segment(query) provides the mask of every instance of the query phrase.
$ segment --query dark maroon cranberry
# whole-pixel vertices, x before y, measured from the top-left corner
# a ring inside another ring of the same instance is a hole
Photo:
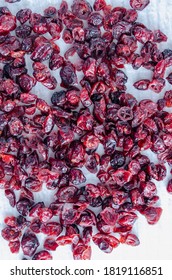
[[[21,245],[24,255],[29,256],[29,257],[33,256],[37,249],[39,245],[39,242],[35,234],[30,231],[26,231],[23,236],[21,241]]]
[[[91,5],[85,0],[74,0],[73,5],[71,7],[73,14],[77,16],[78,18],[86,20],[86,18],[87,20],[90,13],[91,13],[92,9]]]
[[[62,90],[62,91],[57,92],[53,93],[52,98],[51,96],[51,101],[53,105],[58,106],[63,106],[66,102],[66,92]]]
[[[115,151],[115,152],[111,157],[111,162],[110,160],[111,165],[114,169],[118,169],[118,168],[123,166],[125,163],[125,158],[122,152],[120,151]]]
[[[60,76],[62,80],[62,84],[66,87],[68,87],[72,85],[75,85],[77,82],[77,77],[76,75],[74,66],[70,63],[69,62],[61,68],[60,72]]]
[[[26,38],[30,35],[32,30],[30,26],[25,24],[22,25],[17,27],[15,31],[16,32],[16,36],[20,38]]]
[[[35,79],[27,74],[24,74],[20,76],[19,79],[19,84],[23,91],[24,90],[26,92],[28,92],[32,89],[35,84]]]
[[[20,22],[22,24],[29,20],[32,12],[31,11],[30,9],[21,9],[23,10],[19,10],[16,15],[16,17]]]
[[[32,205],[31,201],[30,200],[26,198],[23,198],[19,200],[16,204],[17,211],[22,215],[25,216],[27,216],[29,212],[29,210]]]

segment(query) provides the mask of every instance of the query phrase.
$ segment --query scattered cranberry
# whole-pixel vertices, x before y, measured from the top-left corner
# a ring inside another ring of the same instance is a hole
[[[139,10],[143,10],[150,2],[150,0],[130,0],[130,4],[133,9]]]
[[[166,164],[172,165],[172,114],[164,110],[172,107],[172,90],[167,90],[157,103],[147,99],[138,102],[134,96],[126,91],[128,78],[124,70],[127,63],[135,69],[142,67],[153,72],[149,79],[141,78],[132,85],[141,92],[148,90],[161,94],[167,80],[172,85],[172,72],[165,78],[165,72],[172,64],[172,49],[159,50],[159,43],[168,41],[166,35],[158,29],[153,31],[137,21],[139,12],[148,6],[150,0],[130,0],[131,9],[108,6],[105,0],[95,0],[93,6],[86,0],[73,0],[71,7],[63,0],[58,10],[51,6],[44,10],[43,15],[33,12],[27,8],[19,10],[15,17],[7,7],[0,7],[0,60],[2,67],[0,74],[0,187],[4,192],[10,206],[18,211],[19,216],[9,216],[4,219],[5,226],[1,233],[3,238],[8,241],[9,250],[13,253],[18,253],[21,247],[24,255],[36,260],[52,260],[51,251],[55,251],[59,246],[70,245],[74,260],[86,260],[91,258],[91,240],[105,253],[109,253],[121,243],[133,246],[139,245],[140,241],[133,231],[133,227],[138,218],[138,212],[145,216],[149,224],[156,224],[160,218],[162,210],[158,205],[159,201],[156,184],[151,180],[164,181],[167,172]],[[48,97],[49,103],[31,92],[37,83],[55,92]],[[40,193],[46,187],[49,193],[47,203],[35,200],[35,193]],[[158,163],[154,163],[140,152],[149,149],[157,155]],[[61,37],[69,47],[62,56],[58,41]],[[38,237],[40,233],[45,237],[40,251]],[[166,190],[172,194],[172,183],[170,178]],[[31,73],[27,68],[27,60],[31,59]],[[92,173],[99,181],[96,185],[92,180]],[[59,73],[60,88],[54,75]],[[5,0],[9,3],[19,2],[19,0]],[[93,226],[97,232],[93,236]],[[139,51],[137,45],[138,41],[141,46]]]

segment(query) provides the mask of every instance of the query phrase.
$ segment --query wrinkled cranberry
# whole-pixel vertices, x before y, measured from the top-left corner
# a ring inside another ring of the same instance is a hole
[[[73,14],[77,16],[78,18],[86,20],[91,12],[92,10],[92,8],[90,4],[85,0],[74,0],[73,5],[71,7]]]
[[[166,91],[164,96],[165,104],[167,107],[172,107],[172,90],[168,90],[170,91]]]
[[[48,251],[44,250],[43,250],[39,252],[34,255],[32,259],[35,260],[52,260],[52,256],[51,255]]]
[[[130,4],[133,9],[139,10],[143,10],[150,2],[150,0],[130,0]]]
[[[160,217],[162,213],[162,208],[158,207],[145,207],[147,208],[140,212],[146,217],[148,223],[150,224],[154,224],[157,223],[160,218]]]
[[[19,240],[17,239],[21,236],[21,232],[17,230],[13,229],[10,227],[6,227],[2,230],[1,234],[4,239],[8,241],[14,241]]]
[[[26,232],[25,232],[23,236],[21,241],[21,245],[24,255],[31,256],[29,257],[33,256],[39,245],[39,242],[35,234],[29,231],[28,231]]]
[[[116,248],[119,244],[119,242],[117,238],[111,235],[107,235],[98,233],[92,237],[93,241],[102,251],[106,253],[110,253],[113,249],[114,248]]]
[[[137,22],[138,12],[144,9],[149,4],[150,0],[130,0],[131,9],[109,5],[103,0],[95,0],[92,6],[87,0],[74,0],[70,8],[67,2],[63,0],[59,8],[51,6],[45,9],[42,15],[26,8],[18,11],[15,18],[7,7],[0,7],[0,61],[2,65],[0,73],[0,189],[4,190],[5,196],[9,201],[9,206],[15,208],[19,212],[19,216],[9,216],[4,219],[5,226],[2,230],[2,237],[6,240],[12,253],[18,253],[21,245],[24,254],[36,260],[53,259],[48,250],[55,251],[58,246],[70,245],[74,260],[86,260],[91,258],[91,248],[90,244],[92,240],[102,251],[109,253],[121,243],[137,246],[140,242],[136,235],[132,233],[139,212],[146,217],[149,224],[155,224],[160,218],[162,211],[157,205],[159,198],[156,185],[151,179],[162,181],[166,176],[167,170],[166,165],[172,166],[172,114],[168,112],[172,104],[172,92],[169,88],[157,102],[147,99],[139,101],[131,94],[126,92],[130,78],[125,71],[127,64],[135,69],[143,68],[153,72],[149,79],[141,77],[132,85],[140,91],[150,90],[160,94],[165,86],[165,74],[168,67],[172,66],[172,49],[159,50],[159,43],[167,41],[167,36],[160,30],[150,30],[144,24]],[[57,88],[57,81],[53,73],[60,79],[60,88],[43,99],[44,95],[35,85],[47,87],[49,91]],[[141,152],[149,149],[157,155],[158,163],[154,163]],[[38,233],[44,235],[43,250],[36,253],[39,244]],[[39,201],[45,186],[48,192],[46,203]],[[58,41],[61,37],[66,44],[71,44],[68,49],[61,49]],[[172,193],[171,178],[167,185],[167,192]],[[166,79],[172,84],[171,72]],[[6,0],[6,2],[14,3],[19,0]],[[92,173],[100,182],[95,183]],[[98,232],[93,235],[94,226]],[[32,61],[28,68],[28,58]],[[89,173],[85,177],[85,170]],[[138,42],[143,45],[138,47]],[[9,34],[12,30],[14,35]]]

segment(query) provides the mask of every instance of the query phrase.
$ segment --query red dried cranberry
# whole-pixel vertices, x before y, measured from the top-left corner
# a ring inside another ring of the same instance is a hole
[[[87,20],[90,13],[91,13],[92,9],[91,5],[85,0],[74,0],[73,5],[71,7],[73,14],[77,16],[78,18],[86,20],[86,18]]]
[[[119,242],[117,238],[111,235],[107,235],[98,233],[92,237],[93,241],[102,251],[106,253],[110,253],[113,249],[114,248],[116,248],[119,244]]]
[[[167,107],[172,107],[172,90],[168,90],[170,91],[166,91],[164,96],[165,104]]]
[[[143,10],[150,2],[150,0],[130,0],[130,4],[133,9],[139,10]]]
[[[11,253],[19,253],[20,245],[20,241],[18,240],[14,241],[10,241],[9,244],[8,243]]]
[[[29,257],[33,256],[33,255],[37,249],[39,245],[39,242],[35,234],[29,231],[28,231],[26,232],[25,232],[23,236],[21,241],[21,245],[24,255],[31,256]]]
[[[32,12],[30,9],[22,9],[18,11],[16,15],[16,17],[20,22],[22,24],[29,20]]]
[[[172,193],[172,179],[170,179],[167,186],[167,191],[170,193]]]
[[[142,211],[141,210],[141,214],[142,214],[146,217],[147,221],[149,224],[153,224],[157,223],[160,218],[160,217],[162,213],[162,208],[158,207],[145,207],[147,208]]]
[[[21,232],[10,227],[6,227],[3,229],[2,230],[1,234],[4,239],[8,241],[14,241],[19,240],[17,239],[21,236]]]
[[[140,90],[147,90],[149,86],[150,81],[148,80],[141,80],[136,82],[135,82],[133,86],[137,89]]]
[[[48,251],[44,250],[43,250],[39,252],[34,255],[32,259],[35,260],[52,260],[52,256],[51,255]]]

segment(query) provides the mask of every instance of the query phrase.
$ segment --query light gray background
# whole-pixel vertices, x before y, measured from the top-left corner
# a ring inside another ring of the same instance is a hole
[[[159,205],[164,209],[160,221],[155,226],[148,225],[144,217],[140,216],[134,228],[134,232],[138,235],[141,243],[138,247],[132,247],[122,244],[110,254],[106,254],[101,251],[92,243],[92,260],[108,260],[136,259],[140,260],[145,259],[172,259],[172,195],[169,195],[166,190],[166,185],[170,176],[169,169],[167,165],[168,171],[167,178],[162,182],[156,183],[158,190],[158,194],[161,200]],[[139,13],[138,21],[142,22],[151,29],[161,29],[168,37],[168,42],[159,44],[161,49],[168,48],[172,48],[172,0],[152,0],[150,5],[143,11]],[[149,78],[152,76],[152,72],[142,68],[136,71],[129,66],[124,69],[129,78],[127,85],[127,92],[132,94],[139,100],[147,98],[150,98],[155,101],[163,97],[164,91],[172,88],[167,82],[166,85],[166,89],[163,90],[161,94],[152,93],[151,91],[141,92],[138,91],[132,86],[134,82],[142,78]],[[12,4],[5,3],[5,0],[0,0],[0,5],[2,6],[6,5],[14,13],[23,8],[31,8],[33,12],[42,13],[44,9],[51,5],[58,8],[62,0],[22,0],[18,3]],[[4,226],[3,220],[8,215],[17,215],[17,210],[10,208],[2,190],[0,190],[0,231]],[[0,260],[14,260],[21,259],[23,255],[21,250],[19,254],[11,254],[6,241],[0,236]],[[72,255],[70,246],[65,246],[63,247],[58,247],[56,251],[52,253],[54,259],[63,260],[72,260]],[[51,97],[51,91],[49,91],[39,83],[37,83],[36,87],[31,91],[49,102]],[[40,194],[36,194],[36,201],[44,201],[47,206],[50,200],[52,201],[53,197],[53,192],[49,191],[45,189]],[[107,0],[107,3],[111,4],[114,6],[123,6],[129,9],[129,0]],[[61,50],[62,56],[69,46],[64,44],[60,39],[57,43]],[[149,151],[145,152],[145,154],[149,155],[152,161],[158,162],[157,161],[156,155]],[[96,182],[96,177],[88,175],[88,182]],[[57,71],[52,71],[60,84],[60,79]],[[166,71],[166,76],[172,71],[172,67]],[[45,237],[40,234],[39,237],[40,243]],[[31,62],[28,59],[27,63],[30,70]],[[71,0],[67,0],[68,4],[72,2]],[[93,1],[88,2],[93,3]]]

